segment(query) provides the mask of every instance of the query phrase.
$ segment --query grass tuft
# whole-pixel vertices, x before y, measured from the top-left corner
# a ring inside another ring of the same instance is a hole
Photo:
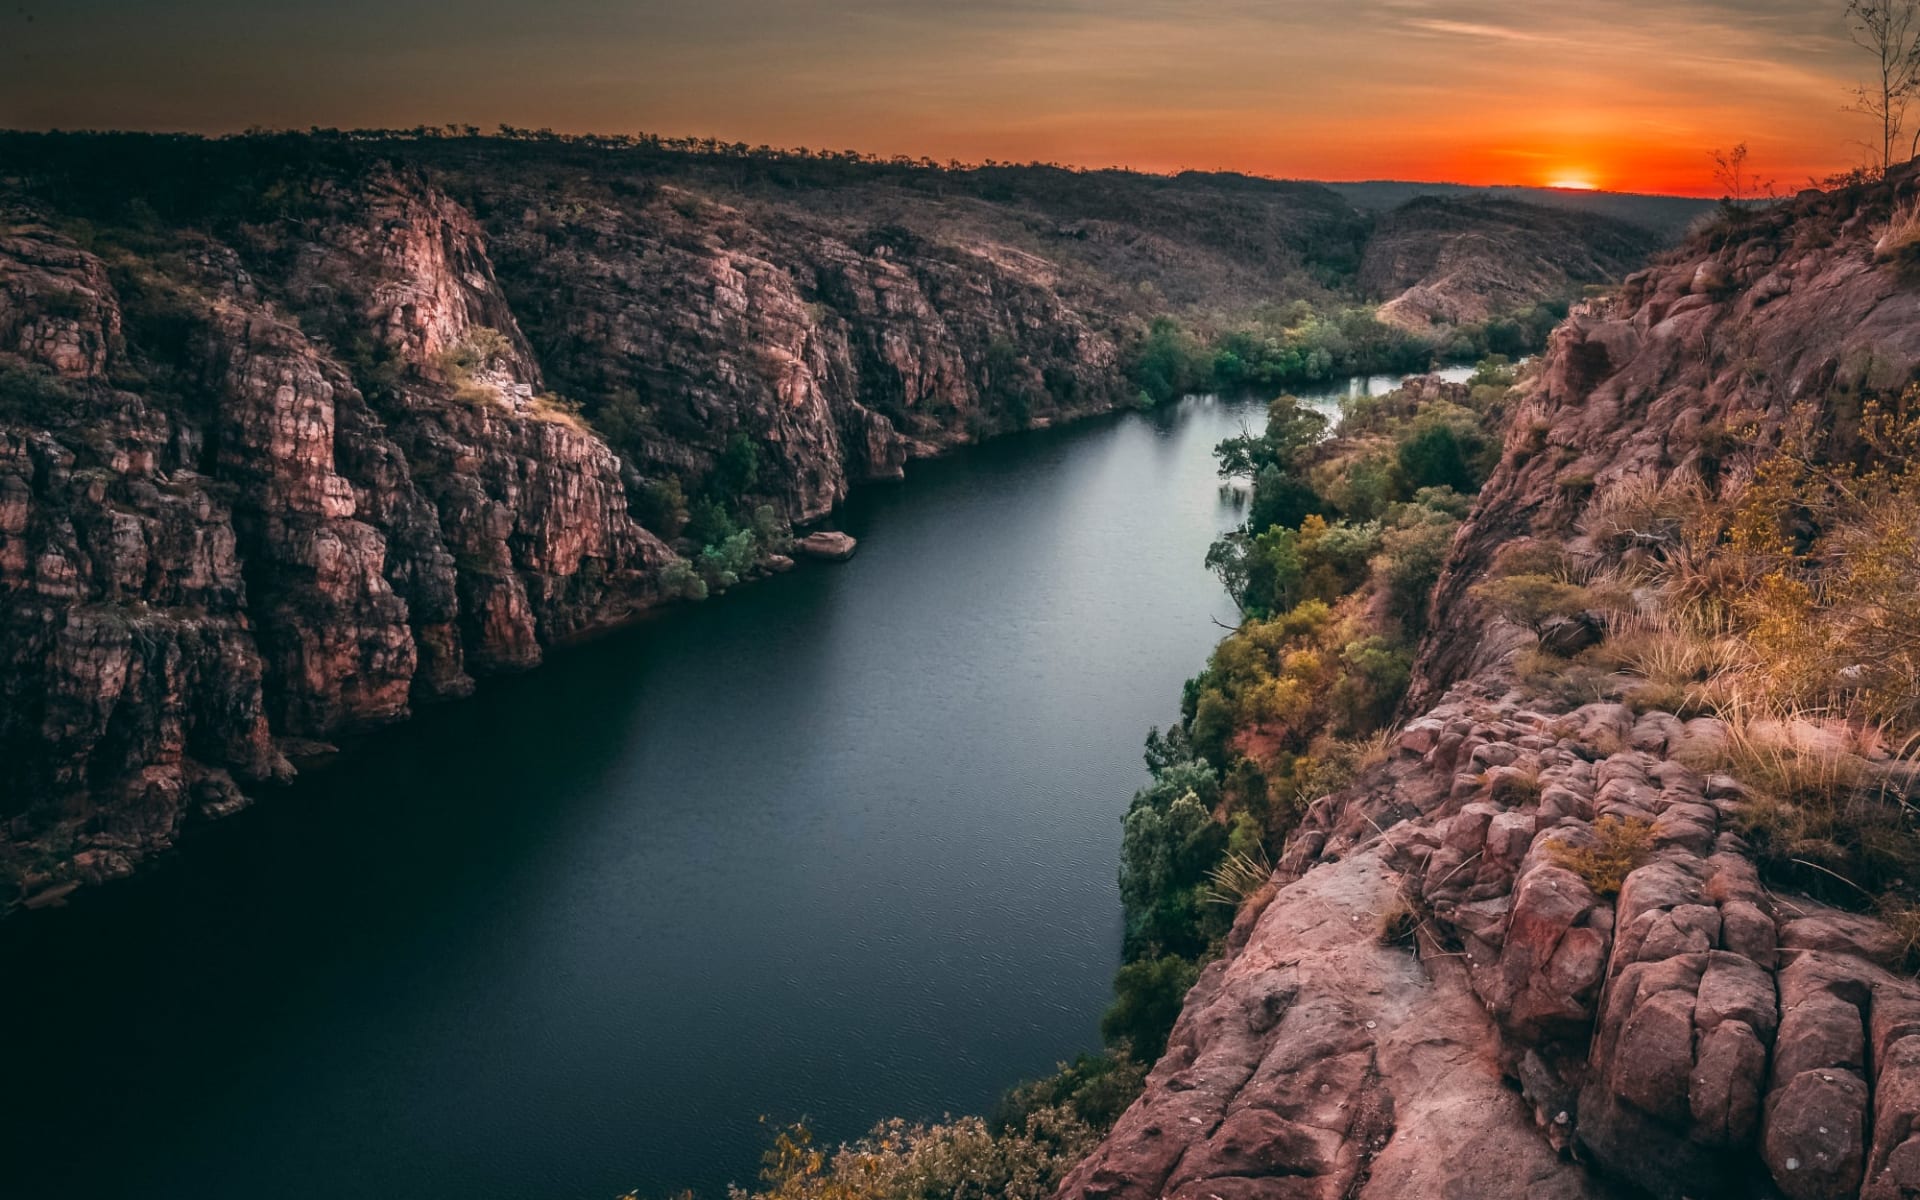
[[[1610,897],[1618,894],[1627,876],[1647,858],[1652,850],[1652,824],[1638,818],[1601,817],[1593,828],[1595,840],[1591,846],[1577,846],[1556,842],[1551,845],[1550,853],[1554,863],[1577,874],[1597,896]]]

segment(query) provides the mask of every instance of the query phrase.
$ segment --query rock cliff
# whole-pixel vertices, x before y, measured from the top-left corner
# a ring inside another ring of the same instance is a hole
[[[1920,1195],[1920,989],[1907,974],[1900,937],[1875,918],[1837,910],[1763,879],[1740,819],[1754,792],[1720,766],[1728,725],[1643,704],[1555,702],[1522,684],[1513,657],[1534,638],[1495,616],[1471,592],[1506,546],[1531,539],[1614,565],[1638,551],[1595,536],[1595,516],[1627,491],[1681,476],[1711,488],[1746,451],[1775,444],[1797,408],[1829,424],[1857,419],[1863,396],[1899,394],[1920,369],[1920,298],[1898,237],[1920,183],[1908,168],[1877,184],[1807,196],[1745,220],[1723,221],[1571,317],[1523,383],[1501,462],[1452,546],[1401,725],[1380,765],[1310,807],[1271,881],[1240,913],[1223,957],[1206,967],[1142,1096],[1060,1193],[1093,1200],[1405,1197],[1894,1197]],[[1614,895],[1568,867],[1567,851],[1595,845],[1606,821],[1646,831],[1647,849]],[[1382,940],[1382,919],[1399,913],[1414,931],[1408,947]]]
[[[1357,262],[1370,224],[1324,188],[1227,177],[1157,177],[670,153],[655,147],[360,136],[195,138],[0,135],[0,874],[0,902],[53,900],[75,884],[121,875],[196,818],[228,814],[340,738],[403,719],[419,705],[466,695],[485,673],[532,667],[553,644],[623,620],[655,603],[679,558],[699,552],[648,500],[667,483],[798,524],[824,517],[861,482],[899,478],[907,461],[995,434],[1109,410],[1135,396],[1124,361],[1149,319],[1176,304],[1230,310],[1277,299],[1327,300]]]

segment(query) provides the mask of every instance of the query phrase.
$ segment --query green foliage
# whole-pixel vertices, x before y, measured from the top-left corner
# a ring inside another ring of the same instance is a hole
[[[1149,1065],[1128,1054],[1112,1051],[1095,1054],[1081,1054],[1071,1064],[1062,1063],[1053,1076],[1015,1086],[1002,1096],[988,1123],[996,1134],[1023,1128],[1034,1113],[1051,1108],[1064,1108],[1095,1129],[1108,1129],[1142,1091]]]
[[[669,563],[662,573],[660,583],[662,594],[671,598],[696,601],[707,599],[709,593],[708,584],[693,564],[684,559],[676,558]]]
[[[1548,575],[1536,574],[1514,574],[1476,584],[1470,591],[1475,597],[1489,604],[1504,617],[1537,633],[1552,619],[1575,615],[1587,608],[1591,600],[1587,589]]]
[[[1213,382],[1211,359],[1197,338],[1187,332],[1172,318],[1162,317],[1153,321],[1146,336],[1133,351],[1127,364],[1127,376],[1152,405],[1166,404],[1188,394],[1209,390]]]
[[[709,479],[708,490],[714,496],[732,499],[751,494],[760,481],[761,473],[760,451],[757,443],[743,431],[736,431],[728,439],[717,458]]]
[[[689,506],[680,480],[673,475],[653,482],[642,488],[636,503],[636,514],[642,525],[664,540],[673,541],[685,531],[691,518]]]
[[[740,529],[718,543],[705,546],[698,556],[697,567],[700,576],[711,591],[724,591],[733,586],[757,565],[760,555],[760,549],[752,531]]]
[[[689,504],[689,515],[684,527],[684,534],[699,544],[709,546],[720,544],[738,532],[739,527],[729,512],[725,504],[711,496],[702,495]]]
[[[489,327],[475,326],[468,329],[461,340],[441,352],[435,363],[455,384],[463,381],[477,371],[490,369],[499,365],[511,356],[513,349],[512,341],[504,333]]]
[[[16,422],[35,425],[62,425],[83,414],[86,402],[84,394],[77,386],[46,368],[36,365],[17,366],[0,363],[0,422]]]
[[[631,462],[637,460],[646,445],[657,433],[653,414],[642,401],[637,392],[630,389],[617,389],[603,396],[597,406],[589,405],[588,415],[594,427],[608,443]]]
[[[1423,417],[1414,424],[1398,442],[1397,455],[1401,487],[1412,490],[1443,487],[1458,492],[1478,491],[1478,481],[1469,463],[1469,449],[1460,433],[1445,420]]]
[[[1137,793],[1123,822],[1119,887],[1126,916],[1124,950],[1128,958],[1169,951],[1197,956],[1214,936],[1224,932],[1224,922],[1206,907],[1204,892],[1208,873],[1217,865],[1228,843],[1228,830],[1213,818],[1213,807],[1219,800],[1217,774],[1206,763],[1191,759],[1160,771],[1151,785]]]
[[[1380,553],[1370,562],[1370,570],[1386,593],[1388,613],[1412,635],[1425,631],[1428,599],[1440,576],[1461,515],[1435,505],[1447,500],[1430,489],[1421,492],[1422,499],[1401,508],[1392,526],[1380,536]]]
[[[990,341],[983,358],[981,395],[987,406],[997,415],[1000,427],[1015,430],[1025,428],[1030,423],[1035,396],[1033,381],[1036,373],[1017,345],[1006,336],[997,336]],[[1065,387],[1069,384],[1055,376],[1056,387]]]
[[[1174,954],[1126,963],[1118,972],[1115,982],[1116,1001],[1101,1018],[1101,1034],[1111,1043],[1128,1045],[1135,1056],[1150,1063],[1164,1053],[1168,1036],[1177,1020],[1186,994],[1198,977],[1198,965]]]

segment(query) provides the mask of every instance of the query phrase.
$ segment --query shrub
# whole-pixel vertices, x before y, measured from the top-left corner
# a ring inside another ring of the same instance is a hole
[[[1554,863],[1575,873],[1600,897],[1617,896],[1626,878],[1651,853],[1653,838],[1651,823],[1640,819],[1603,816],[1593,826],[1593,845],[1576,846],[1563,842],[1552,842],[1549,852]]]
[[[730,1190],[731,1200],[904,1200],[927,1197],[955,1200],[1047,1200],[1071,1168],[1097,1145],[1101,1133],[1063,1107],[1031,1111],[1021,1125],[995,1134],[981,1118],[963,1117],[928,1126],[895,1119],[881,1123],[867,1134],[828,1153],[814,1144],[813,1134],[804,1122],[780,1129],[762,1160],[761,1191]]]
[[[1875,228],[1874,260],[1889,266],[1904,279],[1910,279],[1920,273],[1920,203],[1910,202],[1895,209],[1885,224]]]
[[[732,534],[718,544],[705,546],[699,556],[697,565],[700,576],[711,590],[722,591],[733,586],[759,562],[759,548],[751,531],[741,530]]]
[[[1129,958],[1163,951],[1196,955],[1229,923],[1205,904],[1205,880],[1225,851],[1228,833],[1196,791],[1190,789],[1168,802],[1160,800],[1171,784],[1162,782],[1138,795],[1124,820],[1119,883],[1126,919],[1125,951]]]
[[[1576,615],[1587,607],[1589,596],[1586,589],[1549,576],[1536,574],[1511,575],[1474,585],[1471,594],[1490,605],[1504,617],[1537,633],[1552,619]]]
[[[1142,1091],[1149,1066],[1122,1052],[1109,1051],[1098,1054],[1081,1054],[1071,1064],[1061,1063],[1053,1076],[1015,1086],[1001,1097],[988,1123],[995,1135],[1023,1128],[1033,1113],[1050,1108],[1065,1108],[1094,1129],[1108,1129]]]
[[[637,515],[642,525],[666,541],[677,539],[686,528],[690,519],[689,507],[680,480],[672,475],[663,479],[649,483],[640,492],[636,505]]]
[[[1199,341],[1171,318],[1162,317],[1155,320],[1142,340],[1134,350],[1127,365],[1128,376],[1143,395],[1156,405],[1168,403],[1189,394],[1210,389],[1213,381],[1213,360]]]
[[[708,584],[701,576],[693,564],[684,559],[675,558],[663,569],[660,579],[662,595],[671,598],[697,601],[706,599],[709,593]]]
[[[1415,490],[1427,487],[1447,487],[1459,492],[1477,491],[1479,482],[1468,464],[1468,451],[1460,434],[1447,422],[1424,417],[1417,422],[1398,443],[1396,454],[1403,486]]]
[[[1542,791],[1541,777],[1537,769],[1525,769],[1515,772],[1502,772],[1494,775],[1488,797],[1494,802],[1510,808],[1519,808],[1539,801]]]
[[[1163,1055],[1168,1037],[1178,1018],[1187,992],[1198,978],[1199,968],[1195,963],[1173,954],[1129,963],[1121,968],[1115,979],[1116,1000],[1101,1019],[1101,1033],[1109,1043],[1128,1046],[1133,1056],[1148,1063]]]

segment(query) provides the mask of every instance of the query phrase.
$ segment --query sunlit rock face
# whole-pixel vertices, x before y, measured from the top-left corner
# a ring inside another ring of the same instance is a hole
[[[1920,287],[1877,243],[1890,216],[1920,190],[1911,168],[1873,185],[1816,196],[1706,232],[1629,279],[1616,296],[1575,311],[1523,382],[1502,460],[1450,550],[1401,725],[1384,762],[1310,808],[1267,889],[1239,915],[1224,957],[1205,968],[1142,1097],[1060,1191],[1072,1198],[1513,1197],[1896,1197],[1920,1194],[1920,989],[1904,970],[1904,941],[1881,921],[1763,885],[1741,822],[1748,784],[1710,766],[1729,733],[1720,720],[1608,703],[1547,705],[1516,688],[1510,657],[1534,639],[1488,613],[1470,594],[1504,546],[1529,537],[1600,555],[1585,518],[1615,490],[1684,473],[1710,482],[1738,468],[1726,431],[1764,448],[1802,405],[1839,420],[1867,393],[1899,393],[1920,370]],[[1594,845],[1609,818],[1645,831],[1646,851],[1615,894],[1598,894],[1565,853]],[[1381,915],[1405,907],[1421,915],[1417,951],[1379,939]]]

